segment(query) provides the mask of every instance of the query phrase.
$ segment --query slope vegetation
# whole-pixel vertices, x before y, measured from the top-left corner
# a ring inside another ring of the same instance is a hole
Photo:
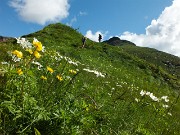
[[[147,48],[141,48],[134,45],[112,46],[106,43],[97,43],[88,39],[85,48],[81,47],[82,34],[75,30],[67,26],[59,24],[52,24],[37,32],[23,36],[27,40],[19,39],[19,43],[14,39],[0,43],[1,54],[0,59],[0,76],[1,104],[0,113],[1,121],[0,133],[9,134],[33,134],[31,133],[47,135],[56,134],[124,134],[130,135],[135,134],[153,135],[158,134],[178,134],[180,124],[179,89],[180,85],[178,64],[180,58]],[[168,63],[175,64],[173,69]],[[15,61],[14,57],[19,59]],[[41,43],[45,48],[41,47]]]

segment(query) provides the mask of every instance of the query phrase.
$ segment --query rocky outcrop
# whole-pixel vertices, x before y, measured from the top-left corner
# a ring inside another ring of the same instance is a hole
[[[10,39],[14,39],[11,37],[6,37],[0,36],[0,42],[4,42]]]
[[[105,43],[115,46],[120,46],[127,45],[131,45],[135,46],[135,44],[131,42],[126,40],[122,40],[118,37],[113,37],[108,40],[104,41]]]

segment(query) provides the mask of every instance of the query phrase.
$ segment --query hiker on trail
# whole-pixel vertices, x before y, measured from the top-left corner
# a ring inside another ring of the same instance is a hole
[[[103,35],[99,34],[98,41],[101,42],[102,36]]]
[[[83,36],[82,41],[82,48],[84,48],[87,38],[88,37]]]

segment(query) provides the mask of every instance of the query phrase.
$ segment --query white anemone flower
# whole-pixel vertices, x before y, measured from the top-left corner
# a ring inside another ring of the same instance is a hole
[[[146,91],[141,90],[140,95],[143,96],[146,94]]]
[[[161,99],[164,99],[165,102],[169,102],[168,96],[162,96]]]
[[[163,108],[168,108],[170,106],[166,105],[163,104],[163,106],[162,104]]]
[[[149,95],[152,100],[155,101],[159,101],[159,100],[155,95],[154,97],[153,93],[152,93]]]
[[[102,74],[102,73],[95,70],[86,69],[82,69],[85,71],[96,74],[97,77],[103,77],[104,79],[105,75]]]
[[[146,95],[149,96],[150,96],[151,93],[150,92],[146,92]]]

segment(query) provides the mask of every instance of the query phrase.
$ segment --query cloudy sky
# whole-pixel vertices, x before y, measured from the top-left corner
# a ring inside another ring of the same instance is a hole
[[[60,22],[64,24],[68,25],[76,29],[78,28],[81,33],[91,39],[97,41],[98,34],[101,33],[103,36],[103,40],[106,40],[113,36],[117,36],[123,39],[131,41],[140,46],[155,48],[159,50],[167,52],[180,57],[180,0],[0,0],[0,35],[6,36],[17,37],[37,31],[41,29],[47,25],[51,23],[55,23]]]

